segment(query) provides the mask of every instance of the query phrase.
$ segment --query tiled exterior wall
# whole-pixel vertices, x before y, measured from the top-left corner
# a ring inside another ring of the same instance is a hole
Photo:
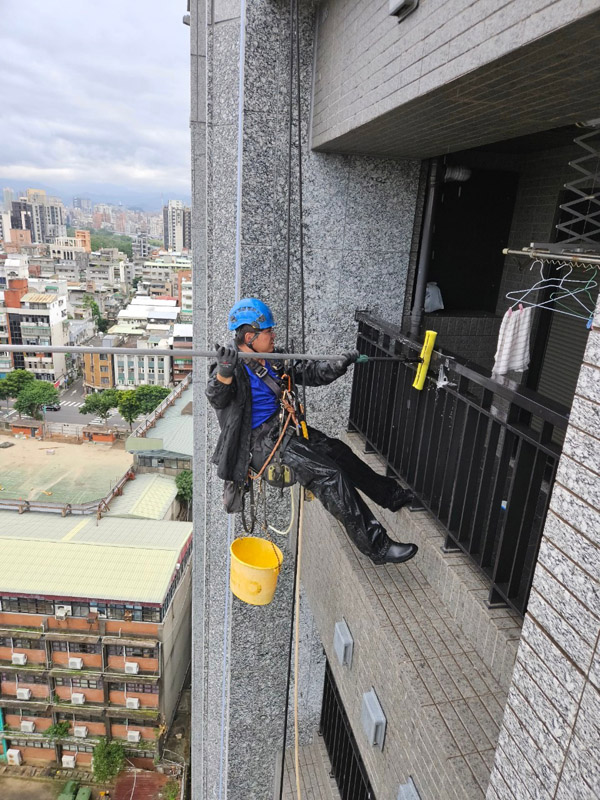
[[[313,145],[318,147],[400,106],[404,105],[513,52],[597,8],[594,0],[534,0],[524,3],[513,0],[456,0],[451,3],[440,0],[423,0],[417,10],[400,24],[390,15],[387,1],[330,0],[320,5],[315,85]],[[494,85],[495,76],[490,75],[488,105],[503,87]],[[486,93],[485,83],[470,88],[475,93]]]
[[[411,775],[422,800],[474,800],[485,796],[516,646],[514,640],[521,631],[514,614],[503,609],[489,613],[484,604],[484,582],[462,554],[441,554],[442,537],[441,529],[423,512],[412,515],[406,509],[395,515],[378,511],[393,538],[415,541],[421,550],[410,564],[375,567],[350,544],[341,528],[316,501],[307,505],[302,568],[302,581],[376,797],[396,799],[400,787]],[[374,687],[388,721],[384,752],[369,746],[360,724],[362,694]],[[352,668],[340,667],[333,650],[334,624],[344,617],[355,641]],[[367,457],[376,467],[377,459]]]
[[[569,165],[569,161],[582,156],[584,151],[575,145],[531,154],[520,159],[520,179],[511,229],[507,246],[511,249],[519,249],[530,246],[532,242],[546,243],[551,240],[560,193],[565,183],[579,177],[579,173]],[[530,287],[540,278],[539,265],[530,271],[530,262],[507,255],[498,297],[497,312],[501,317],[512,302],[505,297],[506,293]],[[543,275],[548,276],[547,268]]]
[[[600,796],[600,515],[600,409],[598,388],[600,384],[600,314],[597,310],[581,371],[541,547],[515,670],[497,751],[488,800],[506,800],[536,798],[559,800],[592,800]]]

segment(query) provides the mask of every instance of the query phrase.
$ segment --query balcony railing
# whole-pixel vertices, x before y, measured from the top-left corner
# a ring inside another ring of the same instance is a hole
[[[568,416],[568,409],[527,390],[515,391],[494,381],[485,371],[458,358],[434,351],[424,390],[412,389],[417,365],[393,361],[370,362],[355,368],[349,426],[364,436],[368,450],[378,452],[387,462],[389,474],[396,474],[413,489],[424,506],[441,522],[446,531],[446,547],[467,552],[490,580],[490,605],[506,603],[523,615],[525,611]],[[399,329],[360,312],[358,342],[359,351],[371,356],[403,355],[412,358],[419,356],[421,345],[402,336]]]

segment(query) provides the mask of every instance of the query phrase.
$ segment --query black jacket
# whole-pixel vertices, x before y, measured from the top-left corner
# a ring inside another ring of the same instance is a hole
[[[216,364],[212,366],[206,390],[206,396],[217,413],[221,431],[212,460],[217,466],[217,474],[221,479],[242,482],[246,482],[251,456],[250,447],[252,428],[252,401],[250,379],[241,359],[237,364],[232,383],[225,384],[217,380]],[[348,369],[339,362],[317,361],[295,361],[293,366],[297,385],[318,386],[327,385],[344,374]],[[284,374],[284,362],[270,361],[271,368],[278,374]]]

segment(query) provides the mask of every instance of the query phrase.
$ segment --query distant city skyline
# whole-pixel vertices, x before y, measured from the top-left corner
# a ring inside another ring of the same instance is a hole
[[[78,191],[63,191],[57,188],[39,182],[35,184],[21,183],[3,179],[0,175],[0,199],[5,188],[13,190],[16,199],[28,189],[42,189],[50,196],[60,197],[65,206],[72,207],[74,197],[89,199],[94,204],[121,205],[125,208],[138,209],[148,212],[161,213],[164,206],[173,200],[179,200],[187,206],[191,205],[191,199],[189,194],[159,192],[161,191],[138,192],[119,187],[98,187],[97,191],[86,191],[85,187]]]
[[[10,187],[16,192],[28,187],[41,188],[71,204],[73,195],[90,197],[94,202],[117,203],[157,211],[171,199],[190,200],[189,135],[189,28],[181,23],[186,4],[168,4],[154,0],[130,0],[126,5],[109,0],[100,5],[64,0],[60,3],[34,1],[25,16],[15,0],[3,0],[3,25],[0,34],[0,71],[3,76],[3,112],[0,125],[0,188]]]

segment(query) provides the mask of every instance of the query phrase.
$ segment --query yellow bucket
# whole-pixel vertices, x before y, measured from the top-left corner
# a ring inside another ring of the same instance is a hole
[[[241,600],[252,605],[267,605],[272,601],[277,584],[278,577],[283,559],[283,552],[272,542],[262,538],[249,536],[235,539],[231,545],[230,588],[233,594]]]

